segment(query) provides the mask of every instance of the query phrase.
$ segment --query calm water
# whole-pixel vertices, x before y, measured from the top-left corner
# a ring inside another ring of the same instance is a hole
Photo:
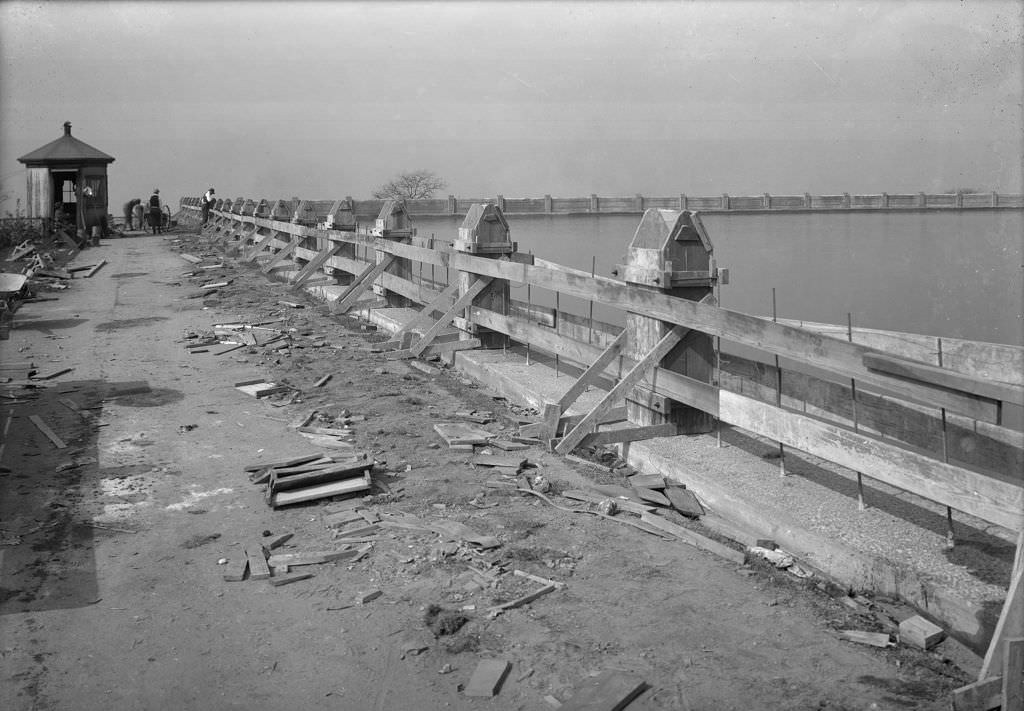
[[[983,211],[918,213],[704,214],[703,220],[713,244],[718,265],[730,269],[730,283],[722,287],[722,306],[748,313],[770,316],[772,289],[776,290],[778,317],[845,324],[849,312],[856,326],[920,333],[939,336],[1024,345],[1024,211]],[[621,261],[640,217],[629,216],[517,217],[508,217],[513,240],[539,257],[589,271],[596,259],[596,273],[606,276]],[[414,222],[420,234],[453,240],[461,218],[419,218]],[[585,315],[589,306],[563,295],[559,306]],[[550,303],[550,296],[532,291],[534,302]],[[610,314],[598,310],[595,317],[613,320]],[[525,299],[525,290],[518,290],[514,298]]]

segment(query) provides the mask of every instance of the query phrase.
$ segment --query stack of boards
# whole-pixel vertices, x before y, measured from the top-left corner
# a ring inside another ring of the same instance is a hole
[[[244,467],[254,484],[266,483],[266,502],[273,508],[318,499],[366,491],[372,487],[370,473],[374,462],[363,455],[348,455],[336,458],[317,454],[312,454],[277,463],[257,464]]]

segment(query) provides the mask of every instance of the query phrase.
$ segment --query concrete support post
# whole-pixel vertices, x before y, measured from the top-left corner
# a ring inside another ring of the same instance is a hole
[[[620,268],[626,281],[642,288],[694,301],[712,300],[717,271],[713,266],[713,249],[696,212],[647,209],[629,247],[626,265]],[[693,434],[711,432],[714,419],[707,413],[660,396],[642,384],[632,389],[627,398],[627,414],[630,422],[640,426],[674,423],[681,434]],[[714,382],[714,338],[698,331],[691,331],[661,361],[658,367],[708,383]],[[639,362],[673,328],[673,324],[632,312],[626,315],[627,338],[624,353]],[[703,273],[707,276],[694,279],[693,272]],[[677,279],[672,275],[676,272],[686,272]]]
[[[511,241],[509,227],[501,209],[495,205],[477,203],[470,207],[458,233],[458,239],[453,242],[452,252],[461,252],[483,258],[496,259],[515,252],[517,245]],[[472,305],[503,315],[508,315],[510,300],[509,281],[495,279],[473,300]],[[469,307],[455,323],[461,328],[460,341],[479,337],[482,348],[501,348],[507,345],[507,338],[504,334],[477,326],[471,323]],[[471,272],[459,271],[457,275],[458,285],[457,298],[467,293],[480,276]]]

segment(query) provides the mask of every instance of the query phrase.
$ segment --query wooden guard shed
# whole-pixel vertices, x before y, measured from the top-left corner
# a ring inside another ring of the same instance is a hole
[[[115,158],[87,144],[71,135],[71,122],[65,122],[63,136],[19,158],[27,168],[27,217],[55,219],[74,225],[79,233],[88,233],[93,226],[107,232],[108,199],[107,167]]]

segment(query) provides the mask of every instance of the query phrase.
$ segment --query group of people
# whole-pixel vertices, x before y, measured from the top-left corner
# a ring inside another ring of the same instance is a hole
[[[162,234],[164,221],[163,206],[159,194],[159,189],[154,188],[145,208],[141,199],[134,198],[123,205],[123,212],[126,229],[130,230],[137,229],[144,230],[147,225],[151,229],[153,234]]]
[[[163,207],[159,195],[159,189],[154,189],[145,208],[141,199],[134,198],[123,205],[123,212],[126,230],[138,229],[143,230],[148,225],[152,230],[152,234],[160,234],[163,230]],[[208,221],[211,208],[216,201],[214,188],[211,187],[204,195],[201,202],[203,225]]]

